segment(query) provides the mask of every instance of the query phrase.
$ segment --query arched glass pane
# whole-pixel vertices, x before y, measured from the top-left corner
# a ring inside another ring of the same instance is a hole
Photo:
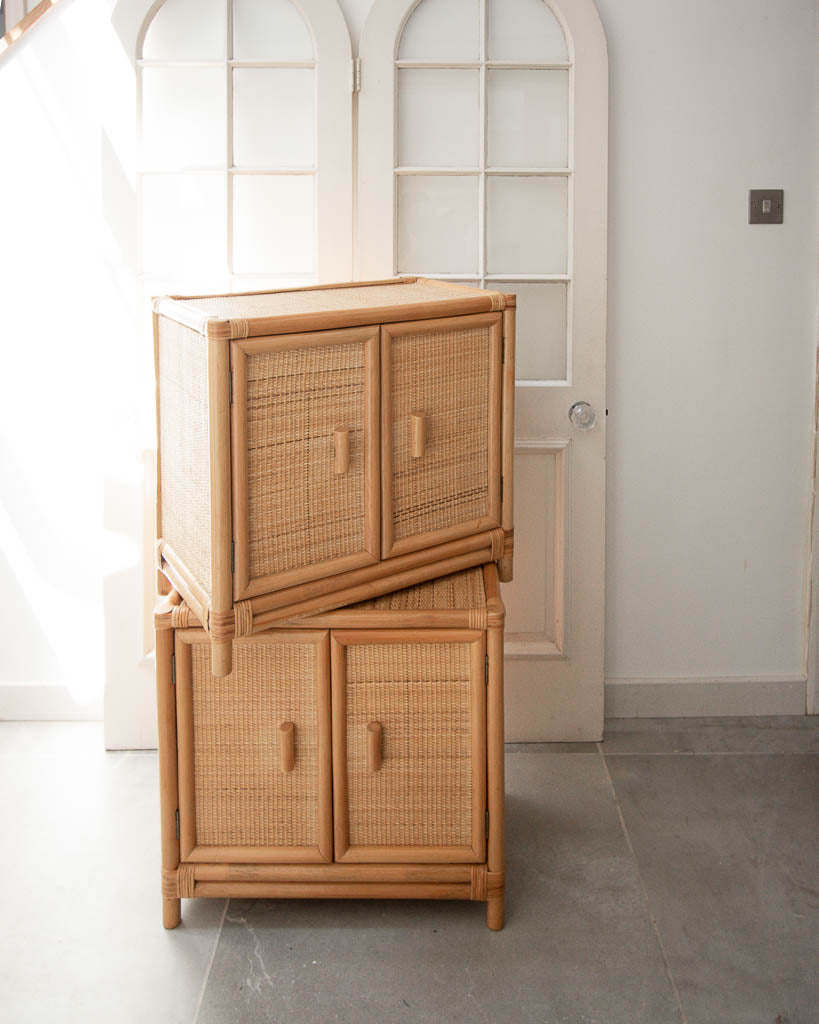
[[[401,36],[398,53],[399,59],[453,60],[478,60],[480,55],[480,9],[479,0],[421,0],[409,17]]]
[[[567,285],[563,283],[539,283],[509,282],[502,285],[503,290],[517,293],[516,342],[516,370],[518,379],[529,380],[562,380],[566,377],[567,295]]]
[[[201,68],[145,67],[142,72],[142,160],[144,168],[150,170],[185,170],[223,168],[225,163],[225,149],[223,136],[226,111],[224,71],[220,68]]]
[[[234,125],[234,164],[238,167],[296,168],[307,169],[315,163],[315,101],[314,70],[299,68],[236,68],[233,73]]]
[[[225,45],[227,12],[225,0],[167,0],[156,13],[149,27],[144,40],[142,58],[149,60],[220,60],[226,57]]]
[[[539,167],[558,168],[567,166],[568,116],[568,71],[509,69],[487,69],[488,134],[488,165],[495,167]]]
[[[312,36],[301,14],[290,0],[233,0],[233,58],[239,60],[290,61],[312,61],[314,56]]]
[[[479,73],[477,69],[402,69],[398,72],[398,161],[401,166],[452,167],[477,167],[479,163],[480,124]]]
[[[225,187],[224,175],[193,175],[175,174],[171,175],[147,175],[142,179],[143,237],[143,266],[147,274],[174,277],[184,274],[189,278],[199,275],[217,274],[225,268],[225,219],[223,215]]]
[[[478,268],[478,176],[407,175],[398,178],[398,271],[432,273],[476,273]]]
[[[490,60],[504,60],[539,63],[558,63],[568,61],[568,49],[563,31],[556,17],[544,0],[488,0],[488,56]]]
[[[567,181],[566,177],[489,176],[487,182],[487,272],[492,274],[565,274],[567,265]]]
[[[315,178],[311,175],[242,175],[234,179],[233,227],[234,233],[233,270],[241,274],[314,274],[316,269],[315,220]]]

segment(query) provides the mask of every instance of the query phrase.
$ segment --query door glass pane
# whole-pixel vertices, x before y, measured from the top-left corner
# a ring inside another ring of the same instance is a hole
[[[182,272],[189,278],[193,275],[220,274],[225,268],[225,178],[223,174],[203,175],[146,175],[142,180],[142,197],[144,216],[143,247],[143,269],[150,274],[176,277]]]
[[[521,62],[546,63],[566,62],[569,58],[564,33],[552,10],[543,0],[488,0],[489,31],[488,36],[488,55],[490,60],[511,60]]]
[[[516,335],[516,377],[521,380],[562,380],[566,378],[567,352],[567,285],[563,283],[531,283],[513,282],[494,286],[517,294]]]
[[[400,166],[455,167],[477,167],[479,160],[479,71],[473,70],[401,69],[398,73],[398,161]]]
[[[233,58],[239,60],[291,61],[312,61],[314,52],[311,34],[301,14],[290,0],[233,0]]]
[[[312,69],[287,68],[283,69],[238,68],[233,71],[234,127],[234,164],[239,167],[312,168],[315,160],[314,119],[315,102],[314,73]]]
[[[489,69],[487,73],[488,129],[488,162],[491,167],[545,167],[554,168],[567,166],[568,71],[507,70]]]
[[[478,264],[478,177],[456,176],[400,175],[398,179],[398,272],[421,271],[425,273],[476,273]]]
[[[315,264],[315,225],[314,202],[315,180],[313,175],[290,176],[284,175],[234,176],[234,241],[233,270],[238,273],[261,273],[312,274]]]
[[[479,0],[421,0],[408,19],[401,38],[398,55],[399,59],[456,60],[478,60],[480,53],[480,11]]]
[[[176,170],[224,167],[225,159],[224,131],[225,109],[225,78],[223,70],[206,68],[159,68],[147,67],[142,69],[143,166],[147,169]]]
[[[490,176],[487,180],[487,269],[488,273],[561,274],[567,271],[567,181],[566,177],[510,176]]]
[[[142,47],[142,58],[150,60],[222,60],[225,56],[225,41],[226,13],[225,0],[167,0],[157,12],[150,24]]]

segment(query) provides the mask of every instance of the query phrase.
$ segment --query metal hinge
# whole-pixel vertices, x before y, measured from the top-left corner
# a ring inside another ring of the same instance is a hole
[[[177,809],[175,813],[176,825],[176,835],[177,841],[180,837],[180,821],[179,810]]]
[[[233,371],[229,371],[229,403],[232,404],[234,400],[233,379]]]
[[[485,657],[485,685],[488,686],[489,678],[489,660],[488,653]]]
[[[354,58],[352,64],[352,89],[353,93],[358,93],[361,89],[361,58]]]
[[[504,335],[502,338],[502,364],[505,364],[505,356],[506,340]]]
[[[231,540],[231,571],[235,573],[235,542]]]
[[[172,685],[176,686],[176,669],[175,654],[171,654],[171,671]]]
[[[485,812],[485,838],[488,839],[489,837],[489,812],[488,808]]]

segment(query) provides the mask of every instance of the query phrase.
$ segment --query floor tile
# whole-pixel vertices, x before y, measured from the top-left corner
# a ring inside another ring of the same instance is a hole
[[[679,1017],[630,854],[625,843],[602,757],[518,753],[507,756],[509,874],[506,929],[496,934],[486,930],[484,905],[470,903],[334,901],[231,901],[197,1024],[249,1024],[292,1021],[302,1024],[412,1022],[443,1024],[679,1024]]]
[[[606,758],[651,906],[689,1024],[816,1024],[819,1001],[817,938],[819,934],[816,845],[819,822],[819,758],[814,756],[706,755],[693,757],[611,756]]]
[[[203,980],[217,937],[223,902],[198,901],[189,905],[184,927],[169,933],[161,927],[157,762],[155,753],[104,753],[101,727],[70,724],[59,728],[27,726],[8,731],[0,765],[0,805],[3,809],[3,833],[0,845],[0,889],[4,926],[0,934],[0,1019],[18,1024],[97,1024],[191,1023]]]
[[[790,717],[654,719],[607,719],[601,749],[604,754],[735,753],[796,754],[819,753],[819,716]]]

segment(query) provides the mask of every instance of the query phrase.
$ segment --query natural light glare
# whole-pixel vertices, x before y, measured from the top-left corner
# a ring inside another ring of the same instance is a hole
[[[102,0],[87,0],[83,3],[56,7],[0,66],[0,89],[6,138],[26,141],[0,169],[3,195],[15,197],[3,210],[0,276],[4,283],[4,396],[0,408],[0,556],[4,643],[11,644],[21,630],[29,640],[30,678],[0,679],[0,684],[63,686],[77,707],[101,707],[104,669],[103,591],[106,578],[131,574],[139,586],[142,469],[139,460],[150,418],[150,356],[144,357],[136,345],[135,202],[133,136],[134,70],[110,23],[110,6]],[[136,645],[120,623],[123,650],[118,656],[136,658]],[[109,632],[109,645],[120,637]]]

